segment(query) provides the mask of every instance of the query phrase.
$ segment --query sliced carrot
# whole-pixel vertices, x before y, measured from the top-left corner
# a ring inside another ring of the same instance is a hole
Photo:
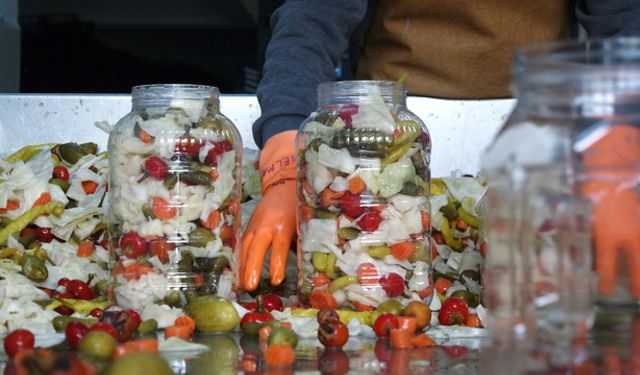
[[[134,263],[123,267],[122,274],[129,280],[139,280],[141,276],[154,271],[152,267],[140,264]]]
[[[271,333],[273,329],[273,327],[266,325],[262,327],[261,327],[258,332],[258,336],[260,341],[267,341],[269,336]]]
[[[233,226],[226,224],[225,224],[221,227],[219,235],[220,238],[223,242],[233,237],[234,232],[233,227]]]
[[[430,337],[423,333],[422,334],[418,334],[414,336],[411,340],[412,345],[415,347],[432,347],[437,345],[437,343]]]
[[[376,310],[375,309],[375,308],[369,305],[366,305],[362,303],[356,301],[355,303],[354,301],[354,306],[355,310],[362,312],[367,312]]]
[[[269,367],[285,367],[290,366],[294,363],[295,359],[295,351],[291,346],[282,344],[274,344],[268,346],[264,354],[264,359],[266,363]]]
[[[356,274],[358,281],[361,285],[378,285],[379,277],[377,269],[375,265],[371,263],[362,263],[357,269]]]
[[[349,180],[348,187],[349,192],[355,195],[356,195],[360,194],[366,190],[366,185],[364,180],[359,176],[355,176]]]
[[[174,324],[175,326],[181,325],[179,326],[186,325],[191,331],[191,332],[195,331],[196,327],[196,323],[194,319],[187,315],[180,315],[175,319]]]
[[[445,294],[447,290],[451,285],[452,284],[450,280],[441,277],[436,279],[434,283],[434,287],[438,293],[443,294]]]
[[[152,143],[154,139],[155,138],[145,131],[141,129],[139,129],[138,132],[138,136],[141,141],[146,144]]]
[[[126,354],[135,352],[139,352],[158,353],[158,339],[138,339],[129,341],[128,341],[118,345],[118,346],[113,354],[112,358],[116,359]]]
[[[429,286],[429,287],[423,289],[417,292],[418,296],[423,299],[427,298],[429,296],[433,293],[433,287]]]
[[[397,318],[399,326],[399,329],[405,330],[410,332],[413,333],[416,331],[418,325],[417,320],[417,318],[413,316],[398,316]]]
[[[326,186],[319,194],[320,198],[320,203],[322,207],[326,209],[332,206],[338,206],[340,199],[344,196],[345,192],[336,192]]]
[[[429,212],[425,211],[420,211],[421,216],[421,220],[422,226],[423,231],[427,231],[430,230],[431,226],[430,224],[431,218],[431,216]]]
[[[465,326],[477,328],[482,328],[483,326],[479,317],[478,314],[470,314],[469,313],[465,322]]]
[[[177,337],[181,338],[186,339],[191,337],[193,332],[191,331],[190,327],[186,326],[187,325],[179,326],[174,325],[172,326],[166,327],[164,333],[166,338],[173,337]]]
[[[311,281],[313,288],[316,289],[330,284],[331,283],[331,279],[323,273],[320,272],[313,275]]]
[[[169,202],[164,199],[160,197],[152,197],[152,205],[151,209],[155,217],[161,220],[168,220],[176,216],[177,212],[177,208],[169,204]]]
[[[326,308],[329,309],[337,309],[337,303],[334,297],[329,291],[325,290],[313,290],[309,295],[309,300],[311,307],[315,308],[319,310]]]
[[[204,228],[210,229],[214,229],[215,228],[220,224],[221,220],[221,216],[220,212],[216,210],[212,210],[209,214],[206,221],[201,220],[200,222]]]
[[[93,241],[83,241],[78,245],[77,256],[80,257],[87,257],[92,255],[94,250],[94,245]]]
[[[455,228],[461,231],[465,231],[469,226],[470,225],[463,220],[460,219],[456,221]]]
[[[46,192],[43,192],[39,197],[39,198],[35,200],[32,206],[33,207],[34,207],[50,203],[52,200],[50,193]]]
[[[9,199],[6,203],[6,207],[4,208],[0,208],[0,214],[6,213],[6,212],[15,210],[19,208],[20,206],[19,201]]]
[[[406,260],[412,257],[416,252],[416,245],[412,242],[399,242],[391,245],[391,253],[396,259],[401,260]]]
[[[89,195],[95,193],[97,189],[98,185],[95,181],[89,180],[85,181],[82,181],[81,183],[85,194]]]
[[[300,217],[304,222],[308,221],[313,218],[314,212],[313,208],[309,205],[305,203],[304,203],[300,209]]]
[[[395,349],[412,349],[413,345],[412,340],[413,332],[407,330],[401,329],[390,329],[390,338],[391,346]]]

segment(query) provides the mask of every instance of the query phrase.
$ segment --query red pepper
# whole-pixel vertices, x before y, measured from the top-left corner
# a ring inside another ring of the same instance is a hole
[[[358,221],[358,225],[363,231],[372,232],[378,229],[379,225],[383,220],[380,214],[376,211],[369,211],[364,214]]]
[[[467,302],[463,298],[453,297],[448,297],[443,303],[439,312],[438,317],[440,324],[445,325],[464,325],[468,316],[469,312],[469,308]]]
[[[122,254],[131,259],[136,259],[146,253],[147,249],[147,241],[143,237],[138,234],[134,232],[126,232],[120,239],[120,246]]]
[[[176,141],[174,150],[175,154],[180,155],[185,155],[194,156],[198,155],[200,149],[202,144],[200,139],[195,138],[190,136],[181,136],[176,138]]]
[[[346,191],[342,198],[342,210],[345,214],[350,216],[354,218],[360,216],[364,211],[364,207],[361,206],[361,200],[359,195],[355,195],[350,193],[351,192]]]
[[[357,104],[348,104],[341,106],[338,113],[339,117],[345,122],[346,128],[351,128],[352,118],[352,116],[358,113],[359,108]]]
[[[205,164],[212,165],[217,165],[217,157],[225,152],[233,150],[232,144],[226,139],[219,142],[213,143],[212,146],[208,151],[207,156],[205,160]]]
[[[404,280],[401,276],[395,273],[389,273],[389,274],[380,278],[379,282],[383,289],[384,289],[387,296],[392,298],[400,296],[403,292],[405,287]]]
[[[60,166],[55,166],[53,169],[53,177],[64,180],[68,180],[70,176],[69,171],[65,166],[59,165]]]
[[[256,310],[248,313],[243,316],[240,323],[240,327],[243,333],[250,335],[257,335],[258,331],[262,327],[264,323],[270,321],[274,319],[272,315],[264,310],[263,305],[263,297],[260,295],[256,298],[257,302],[257,306]]]
[[[39,242],[44,243],[48,243],[52,242],[55,237],[52,233],[51,228],[46,228],[31,226],[23,229],[20,233],[20,237],[28,237],[32,236],[36,238]]]
[[[150,156],[145,162],[145,170],[149,175],[155,179],[160,180],[164,179],[168,174],[169,169],[167,165],[164,160],[157,156]]]
[[[69,281],[66,287],[66,290],[73,298],[83,300],[90,300],[94,298],[93,289],[85,282],[81,280],[75,279],[70,281]]]

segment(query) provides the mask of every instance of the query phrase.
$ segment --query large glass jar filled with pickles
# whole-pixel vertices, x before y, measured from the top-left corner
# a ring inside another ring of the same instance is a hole
[[[134,87],[132,91],[132,110],[116,124],[109,138],[109,225],[111,260],[111,281],[113,296],[120,306],[137,309],[144,319],[155,318],[161,326],[173,324],[173,317],[183,313],[182,307],[195,295],[218,295],[232,298],[234,279],[233,271],[235,247],[239,243],[240,225],[241,172],[242,144],[239,133],[233,123],[219,112],[219,91],[216,87],[192,85],[148,85]]]
[[[297,137],[298,163],[297,185],[298,203],[298,251],[300,295],[302,303],[315,308],[329,307],[362,310],[408,303],[412,299],[424,300],[431,296],[430,279],[430,249],[428,236],[430,227],[429,192],[430,188],[430,158],[431,142],[428,130],[422,121],[406,108],[406,88],[402,83],[387,81],[343,81],[321,84],[318,88],[319,108],[303,122]]]

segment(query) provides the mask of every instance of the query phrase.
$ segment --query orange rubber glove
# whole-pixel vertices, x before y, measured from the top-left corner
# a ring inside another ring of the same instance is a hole
[[[263,195],[247,224],[243,237],[239,262],[241,287],[247,291],[255,290],[260,282],[261,273],[266,252],[271,246],[270,269],[270,279],[272,285],[279,285],[285,277],[285,268],[288,254],[296,228],[296,160],[295,143],[296,131],[291,130],[273,136],[268,140],[260,154],[259,166]]]

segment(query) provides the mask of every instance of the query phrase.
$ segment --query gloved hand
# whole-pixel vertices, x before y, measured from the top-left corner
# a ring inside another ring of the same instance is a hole
[[[271,247],[270,266],[270,279],[272,285],[278,285],[284,280],[286,262],[292,239],[296,231],[296,162],[295,141],[296,131],[291,130],[275,135],[268,140],[260,153],[259,166],[263,195],[251,217],[244,232],[239,260],[240,278],[240,286],[247,291],[255,290],[259,283],[265,255],[269,247]]]

